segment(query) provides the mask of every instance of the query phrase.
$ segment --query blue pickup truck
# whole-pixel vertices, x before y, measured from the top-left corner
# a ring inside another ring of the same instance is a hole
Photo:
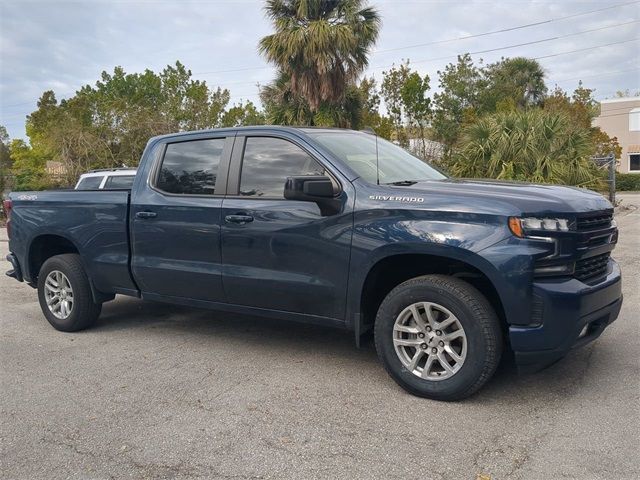
[[[620,268],[610,256],[618,235],[611,204],[597,193],[570,187],[452,179],[393,144],[368,133],[336,129],[269,127],[248,127],[172,134],[150,139],[144,152],[131,190],[14,192],[6,203],[10,219],[8,223],[11,276],[36,288],[44,316],[58,331],[75,331],[89,327],[99,316],[102,304],[119,294],[184,305],[340,327],[354,333],[356,340],[372,329],[379,358],[392,378],[410,393],[434,399],[457,400],[476,392],[493,374],[504,351],[510,353],[521,370],[532,371],[554,363],[572,349],[596,338],[618,315],[622,301]]]

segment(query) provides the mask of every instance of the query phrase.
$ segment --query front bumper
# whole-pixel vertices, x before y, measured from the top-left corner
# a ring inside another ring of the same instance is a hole
[[[10,262],[13,268],[5,273],[6,275],[15,279],[21,282],[23,281],[23,276],[21,268],[19,262],[17,258],[13,253],[10,253],[6,256],[6,260]]]
[[[540,318],[542,322],[536,326],[519,326],[513,325],[509,327],[509,336],[511,345],[519,371],[530,372],[539,370],[553,363],[566,355],[570,350],[584,345],[596,339],[618,316],[622,303],[622,284],[620,270],[616,262],[611,259],[607,276],[596,285],[588,285],[576,279],[569,279],[561,281],[546,281],[534,283],[533,292],[541,306]]]

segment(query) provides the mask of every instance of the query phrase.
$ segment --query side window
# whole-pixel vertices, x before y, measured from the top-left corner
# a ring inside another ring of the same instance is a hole
[[[116,176],[112,176],[108,177],[105,183],[104,189],[131,189],[133,182],[135,177],[127,175],[128,176],[121,175]]]
[[[156,184],[157,188],[169,193],[182,194],[199,194],[211,195],[215,193],[215,186],[219,165],[223,150],[225,138],[199,140],[176,143],[167,145]]]
[[[98,189],[104,177],[102,176],[92,176],[90,177],[86,177],[80,181],[76,188],[78,190],[94,190]]]
[[[325,175],[325,169],[315,160],[300,148],[292,143],[282,139],[266,137],[248,137],[246,141],[241,173],[239,194],[243,196],[268,197],[283,198],[285,181],[288,176],[317,175]]]

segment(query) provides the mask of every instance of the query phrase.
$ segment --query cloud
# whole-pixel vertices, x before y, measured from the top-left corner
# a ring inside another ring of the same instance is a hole
[[[38,97],[47,89],[54,89],[58,98],[70,96],[84,84],[93,84],[103,70],[112,71],[118,64],[129,72],[151,69],[156,71],[179,60],[194,72],[195,77],[231,90],[233,102],[241,99],[258,101],[257,83],[268,83],[275,72],[257,52],[257,41],[273,29],[262,11],[263,2],[250,0],[189,1],[175,2],[164,0],[144,1],[5,1],[0,4],[0,124],[5,125],[13,138],[24,137],[24,117],[35,109]],[[508,1],[372,0],[382,15],[383,25],[376,51],[371,55],[369,74],[378,78],[392,64],[408,58],[421,73],[430,75],[432,88],[437,88],[437,72],[461,53],[487,50],[545,39],[640,19],[640,4],[636,3],[560,20],[554,19],[617,5],[624,0],[595,2]],[[548,85],[574,89],[580,78],[602,98],[613,95],[616,90],[640,89],[640,45],[637,41],[565,55],[561,53],[639,37],[640,23],[627,25],[535,44],[475,55],[474,59],[492,62],[502,57],[522,55],[532,57],[562,54],[540,60],[546,71]],[[411,48],[406,46],[458,38],[547,20],[555,21],[508,32]]]

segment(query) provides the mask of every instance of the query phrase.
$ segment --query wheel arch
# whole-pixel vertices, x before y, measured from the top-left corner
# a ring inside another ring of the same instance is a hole
[[[30,243],[27,252],[27,268],[29,275],[30,282],[36,284],[39,272],[43,264],[50,258],[57,255],[69,253],[75,253],[79,255],[80,251],[73,241],[62,235],[58,234],[51,234],[47,233],[38,235],[33,238]]]
[[[89,282],[93,300],[97,303],[101,303],[112,299],[113,295],[106,294],[95,289],[93,281],[86,267],[84,259],[78,246],[70,239],[66,236],[58,233],[47,233],[34,236],[29,244],[27,251],[26,265],[29,276],[29,284],[33,286],[37,286],[38,274],[43,264],[50,258],[57,255],[66,254],[78,254],[84,267]]]
[[[359,341],[359,336],[373,327],[376,313],[383,299],[394,287],[407,280],[418,276],[432,274],[445,274],[460,278],[478,289],[489,301],[499,318],[502,327],[505,331],[507,327],[504,302],[500,294],[499,276],[494,267],[476,253],[461,248],[442,246],[441,248],[422,251],[393,252],[376,258],[362,274],[359,284],[356,288],[357,296],[353,310],[355,311],[353,328],[356,334],[356,341]]]

